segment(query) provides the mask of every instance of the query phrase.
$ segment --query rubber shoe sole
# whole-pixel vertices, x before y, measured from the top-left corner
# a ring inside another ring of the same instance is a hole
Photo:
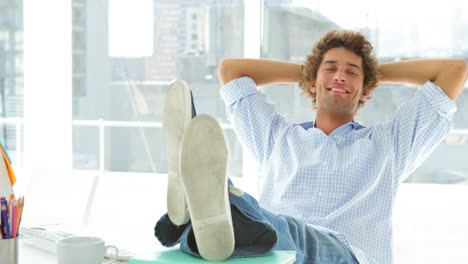
[[[190,219],[182,182],[179,169],[179,154],[181,141],[185,131],[192,118],[192,107],[190,90],[186,82],[182,81],[175,81],[170,86],[167,93],[163,113],[163,127],[164,139],[168,164],[168,177],[167,200],[167,209],[169,218],[173,224],[179,226],[187,223]]]
[[[196,243],[200,254],[204,259],[212,261],[222,261],[228,258],[234,250],[235,243],[228,192],[227,164],[228,158],[228,152],[224,136],[221,127],[213,117],[206,115],[201,115],[194,118],[190,123],[183,137],[180,152],[180,169]]]

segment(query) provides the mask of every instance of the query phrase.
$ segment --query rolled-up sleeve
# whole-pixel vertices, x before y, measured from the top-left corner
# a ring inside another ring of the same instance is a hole
[[[453,126],[453,116],[457,109],[456,103],[445,94],[442,89],[432,82],[428,81],[416,92],[413,98],[400,107],[392,121],[392,136],[395,155],[395,167],[396,171],[395,175],[399,175],[399,181],[401,182],[409,176],[435,149],[445,137]]]
[[[235,132],[244,150],[249,152],[256,161],[260,167],[267,161],[271,153],[275,140],[275,135],[290,126],[278,112],[276,105],[268,99],[266,95],[257,90],[256,84],[252,78],[248,77],[243,77],[231,81],[221,88],[220,94],[226,105],[226,112],[228,120],[232,123]]]

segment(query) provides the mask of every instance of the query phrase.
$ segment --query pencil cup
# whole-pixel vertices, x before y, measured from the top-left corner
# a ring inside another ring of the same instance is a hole
[[[18,264],[18,238],[13,238],[9,239],[0,239],[0,263],[3,264]]]

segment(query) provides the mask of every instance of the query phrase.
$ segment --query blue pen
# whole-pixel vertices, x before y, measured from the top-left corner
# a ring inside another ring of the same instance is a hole
[[[3,225],[5,236],[6,239],[11,238],[10,233],[8,218],[7,211],[7,203],[6,199],[1,201],[1,213]]]

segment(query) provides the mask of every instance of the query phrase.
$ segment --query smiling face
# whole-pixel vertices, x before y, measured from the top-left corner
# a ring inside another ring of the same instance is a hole
[[[310,91],[316,94],[317,99],[316,104],[317,111],[324,111],[331,114],[340,116],[351,115],[355,115],[359,101],[365,101],[370,94],[367,92],[363,92],[363,88],[364,74],[362,64],[362,58],[351,51],[343,47],[329,49],[324,55],[323,59],[318,69],[316,79],[310,82]]]

